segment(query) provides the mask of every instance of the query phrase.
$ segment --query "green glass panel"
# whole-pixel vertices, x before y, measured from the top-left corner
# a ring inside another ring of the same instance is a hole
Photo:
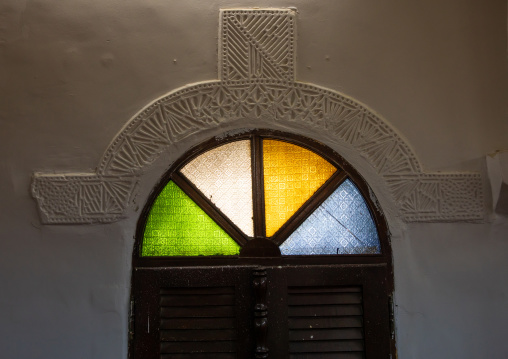
[[[148,217],[145,229],[142,247],[142,256],[189,256],[212,255],[235,255],[239,253],[240,246],[191,199],[171,180],[155,200]]]

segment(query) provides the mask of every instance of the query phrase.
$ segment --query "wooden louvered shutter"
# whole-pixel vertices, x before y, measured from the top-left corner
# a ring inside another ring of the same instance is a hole
[[[192,268],[137,268],[134,274],[134,292],[137,299],[135,303],[134,333],[135,337],[133,351],[135,358],[186,359],[219,359],[250,358],[253,346],[252,331],[252,309],[254,305],[251,298],[252,268],[246,267],[196,267]]]
[[[362,295],[362,288],[358,286],[297,286],[288,288],[288,315],[289,337],[289,352],[291,358],[344,358],[359,359],[364,358],[364,345]]]
[[[197,352],[204,356],[209,356],[218,359],[231,359],[236,357],[236,349],[237,332],[235,306],[235,286],[217,287],[169,288],[161,288],[160,293],[160,324],[159,333],[161,342],[160,346],[161,358],[190,357]]]
[[[268,344],[273,358],[308,359],[333,359],[388,358],[390,352],[389,341],[389,307],[386,284],[387,270],[386,265],[331,265],[329,266],[302,266],[272,267],[268,269],[269,335],[270,339]]]
[[[365,265],[316,265],[252,267],[248,266],[153,268],[137,268],[134,273],[135,316],[133,350],[134,358],[152,359],[204,359],[263,358],[266,353],[268,358],[287,359],[386,359],[390,356],[389,337],[390,333],[387,277],[389,273],[386,264],[369,264]],[[255,286],[260,277],[266,280],[266,286]],[[266,320],[267,325],[261,330],[256,323]]]

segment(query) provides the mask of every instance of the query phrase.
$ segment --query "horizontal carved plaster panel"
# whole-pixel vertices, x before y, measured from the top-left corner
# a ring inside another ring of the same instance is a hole
[[[252,80],[237,82],[212,81],[180,89],[152,103],[128,123],[106,151],[100,163],[96,174],[86,178],[35,174],[33,192],[39,203],[44,221],[48,223],[65,222],[87,222],[94,221],[107,222],[119,218],[126,207],[136,180],[151,163],[172,144],[179,142],[198,132],[225,124],[233,124],[237,119],[268,120],[286,125],[297,123],[334,136],[338,143],[347,144],[363,156],[386,181],[405,221],[433,221],[474,220],[483,218],[483,198],[480,174],[438,174],[424,173],[412,151],[399,135],[385,122],[362,105],[334,91],[298,82]],[[116,184],[124,190],[119,192],[109,189]]]
[[[129,199],[134,192],[137,181],[136,177],[122,176],[100,176],[96,174],[75,174],[49,175],[35,172],[32,184],[32,194],[37,199],[42,222],[50,224],[65,223],[75,223],[112,222],[121,218],[128,204]]]
[[[404,218],[408,222],[478,220],[483,218],[483,200],[481,176],[477,173],[439,174],[422,173],[414,175],[389,176],[386,180],[397,204]]]

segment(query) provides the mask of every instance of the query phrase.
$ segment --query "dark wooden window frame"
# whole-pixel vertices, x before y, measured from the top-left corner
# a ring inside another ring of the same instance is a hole
[[[251,262],[245,257],[268,257],[272,260],[280,255],[270,251],[270,244],[274,243],[278,247],[317,208],[321,205],[336,188],[348,178],[355,184],[367,203],[378,231],[381,248],[381,254],[353,255],[283,256],[279,259],[282,263],[321,264],[326,262],[332,264],[386,263],[391,262],[391,252],[386,222],[369,187],[355,169],[338,154],[323,144],[301,136],[270,130],[252,130],[247,133],[211,139],[193,148],[172,165],[152,192],[142,212],[138,222],[133,258],[134,267],[167,264],[168,262],[193,265],[198,264],[224,264],[241,262],[246,263]],[[140,257],[144,230],[149,212],[155,200],[170,180],[174,182],[232,237],[242,247],[251,246],[254,254],[241,252],[239,257],[218,256],[194,257]],[[337,167],[337,171],[316,192],[270,239],[265,239],[262,151],[262,139],[276,139],[297,145],[315,152]],[[233,223],[188,180],[178,171],[194,158],[210,149],[215,148],[230,142],[247,139],[251,140],[253,183],[254,229],[254,239],[247,238],[237,226]]]
[[[131,318],[134,319],[135,300],[142,294],[138,279],[138,288],[134,277],[160,278],[155,280],[159,284],[161,274],[165,269],[172,268],[176,270],[199,267],[217,268],[223,266],[245,268],[286,268],[287,273],[300,273],[298,268],[321,268],[328,266],[329,270],[338,270],[349,273],[355,270],[359,273],[375,271],[371,280],[383,282],[374,285],[382,289],[387,298],[386,306],[378,315],[389,313],[390,331],[385,333],[389,341],[391,355],[395,358],[395,349],[393,321],[393,311],[389,308],[393,291],[393,276],[392,257],[388,227],[376,199],[367,184],[354,168],[337,153],[321,143],[302,136],[271,130],[249,130],[244,133],[213,138],[194,147],[170,166],[168,170],[151,193],[138,221],[132,261],[133,268]],[[278,247],[347,177],[354,183],[367,203],[378,231],[382,253],[377,254],[343,255],[299,255],[281,256]],[[239,256],[160,257],[141,257],[141,249],[144,230],[149,212],[156,198],[171,179],[227,232],[242,248]],[[264,138],[285,141],[308,149],[318,154],[337,167],[337,171],[270,239],[265,239],[262,151],[262,142]],[[247,139],[251,140],[253,182],[254,238],[250,239],[224,215],[190,182],[179,171],[183,166],[202,153],[230,142]],[[133,351],[134,324],[131,324],[130,353],[136,355]],[[149,287],[158,285],[149,281],[145,284]],[[372,306],[373,300],[367,300],[367,304]],[[367,344],[372,346],[377,339]]]

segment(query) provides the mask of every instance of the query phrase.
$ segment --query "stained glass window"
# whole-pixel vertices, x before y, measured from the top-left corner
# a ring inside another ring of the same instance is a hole
[[[344,170],[310,149],[283,140],[252,136],[241,137],[215,147],[193,157],[180,168],[169,174],[168,182],[148,210],[140,256],[184,256],[239,255],[241,243],[246,243],[254,237],[263,237],[281,244],[280,251],[284,255],[380,254],[381,248],[377,228],[367,202],[351,179]],[[306,205],[307,211],[297,211]],[[322,197],[315,196],[319,190]]]
[[[280,247],[282,254],[287,255],[338,254],[373,254],[380,253],[380,243],[376,227],[366,203],[363,197],[354,184],[348,179],[341,184],[309,217]]]
[[[239,245],[221,228],[190,198],[171,180],[156,199],[149,213],[144,234],[142,249],[142,256],[187,256],[210,255],[233,255],[239,253]]]
[[[263,140],[264,189],[265,193],[266,233],[267,237],[271,237],[330,177],[337,170],[334,166],[317,154],[299,146],[278,140]]]
[[[249,237],[253,237],[252,177],[251,170],[251,151],[249,139],[230,143],[208,151],[190,162],[181,171],[190,181],[194,183],[201,192],[225,214]]]

